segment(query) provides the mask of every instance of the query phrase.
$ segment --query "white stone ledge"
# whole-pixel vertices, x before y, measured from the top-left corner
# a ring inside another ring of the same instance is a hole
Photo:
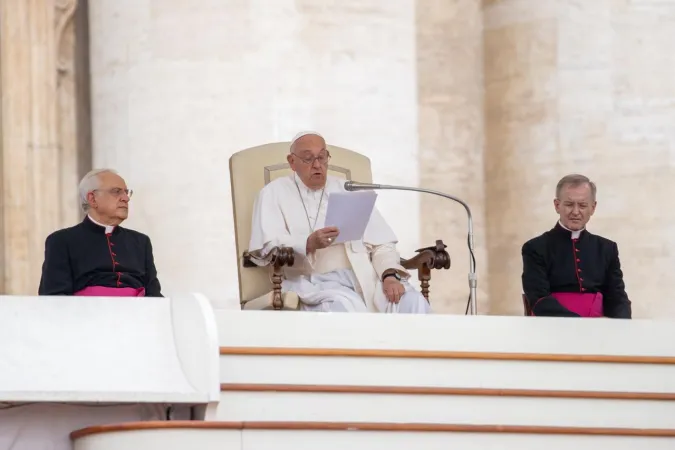
[[[501,426],[484,427],[482,433],[477,427],[439,426],[432,424],[361,424],[357,423],[343,424],[262,423],[248,424],[210,422],[193,425],[174,423],[159,426],[151,424],[132,424],[77,431],[74,437],[74,450],[182,450],[186,448],[198,448],[202,450],[313,450],[317,449],[330,450],[387,448],[393,450],[406,450],[417,448],[428,450],[446,450],[450,448],[460,448],[464,450],[482,450],[489,448],[528,450],[540,450],[544,448],[551,450],[595,450],[599,448],[610,448],[614,450],[632,450],[647,446],[654,450],[670,450],[675,443],[675,432],[659,430],[637,430],[632,436],[620,429],[538,429],[531,427],[510,428]]]
[[[212,310],[207,299],[199,295],[170,298],[44,297],[0,296],[0,402],[149,403],[216,403],[219,396],[217,331]]]

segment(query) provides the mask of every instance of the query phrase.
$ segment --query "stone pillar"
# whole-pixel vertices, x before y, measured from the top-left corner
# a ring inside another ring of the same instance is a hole
[[[55,9],[50,3],[38,0],[3,0],[0,4],[0,78],[2,90],[3,205],[4,292],[15,294],[26,294],[37,291],[44,240],[47,234],[55,230],[60,222],[59,151],[57,141],[57,107],[56,84],[57,79],[55,17]]]
[[[493,313],[522,314],[520,246],[527,240],[553,227],[557,219],[552,204],[556,182],[565,174],[575,172],[586,174],[598,184],[598,210],[589,225],[589,230],[618,242],[628,294],[634,302],[634,317],[675,317],[675,304],[668,295],[675,287],[672,251],[674,212],[660,203],[659,192],[671,192],[675,186],[674,134],[671,129],[675,116],[675,57],[671,47],[675,39],[675,4],[648,0],[628,2],[579,0],[523,2],[515,0],[484,1],[487,214],[489,254],[490,299]]]
[[[91,169],[91,135],[89,85],[88,0],[54,0],[57,13],[56,35],[58,39],[57,60],[58,129],[59,135],[60,181],[62,185],[61,200],[61,218],[62,226],[69,226],[80,220],[83,215],[80,206],[76,187],[83,175]]]
[[[32,294],[37,292],[46,236],[65,224],[64,219],[72,219],[73,214],[65,214],[66,204],[63,199],[68,196],[73,201],[76,188],[70,175],[76,167],[72,150],[74,140],[63,131],[69,129],[69,116],[60,116],[59,112],[67,111],[67,95],[59,92],[60,68],[67,72],[68,54],[58,50],[72,45],[67,39],[67,31],[76,2],[59,2],[39,0],[0,0],[0,89],[3,97],[0,109],[1,131],[1,178],[2,220],[0,230],[0,293],[15,294]]]
[[[420,187],[445,192],[465,200],[473,210],[476,248],[475,255],[478,266],[478,313],[485,314],[488,310],[487,299],[488,285],[484,211],[483,143],[482,14],[480,2],[475,0],[448,2],[444,0],[418,0],[416,9],[419,157]],[[466,213],[461,205],[433,196],[425,195],[420,198],[420,225],[422,246],[432,245],[436,239],[442,239],[447,245],[453,263],[450,271],[433,271],[430,298],[435,312],[465,314],[469,291],[468,283],[469,259],[467,245],[467,224]]]
[[[485,89],[486,142],[485,159],[486,189],[486,218],[490,259],[489,266],[491,311],[500,314],[522,314],[520,272],[522,268],[520,246],[528,239],[550,227],[556,220],[546,208],[553,197],[552,193],[566,155],[558,153],[557,76],[557,11],[553,2],[525,3],[507,0],[503,2],[484,1]]]
[[[152,237],[159,276],[166,294],[200,290],[218,305],[238,305],[237,267],[232,216],[228,160],[232,153],[261,143],[289,140],[297,131],[309,128],[322,132],[331,143],[364,153],[371,158],[374,178],[379,183],[418,185],[416,68],[413,0],[341,2],[327,2],[314,0],[175,2],[140,0],[99,0],[90,3],[90,23],[94,165],[117,168],[135,192],[127,225]],[[410,257],[420,244],[418,195],[382,191],[377,204],[399,236],[401,253]]]

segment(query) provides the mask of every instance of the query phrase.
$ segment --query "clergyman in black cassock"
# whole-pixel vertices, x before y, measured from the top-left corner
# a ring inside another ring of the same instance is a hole
[[[88,214],[80,224],[57,231],[48,236],[45,243],[45,257],[42,269],[42,275],[38,291],[39,295],[123,296],[138,296],[161,297],[161,288],[154,261],[151,241],[147,235],[119,226],[128,217],[128,206],[132,191],[128,190],[125,181],[110,169],[92,171],[84,177],[80,185],[80,195],[83,208]]]
[[[630,319],[632,315],[631,302],[626,294],[617,243],[589,232],[585,228],[596,207],[596,186],[583,175],[568,175],[558,183],[554,204],[560,216],[559,222],[550,230],[526,242],[522,248],[523,269],[522,281],[527,313],[534,316],[575,317],[605,317]]]

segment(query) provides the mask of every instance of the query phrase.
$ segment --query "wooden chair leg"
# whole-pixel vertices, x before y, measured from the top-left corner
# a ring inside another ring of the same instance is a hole
[[[429,291],[431,275],[431,270],[426,264],[418,269],[418,279],[420,280],[421,292],[424,297],[429,304]]]
[[[273,301],[272,303],[274,310],[279,310],[283,309],[284,305],[282,294],[281,287],[283,276],[283,269],[279,266],[276,263],[273,267],[272,279],[273,287]]]

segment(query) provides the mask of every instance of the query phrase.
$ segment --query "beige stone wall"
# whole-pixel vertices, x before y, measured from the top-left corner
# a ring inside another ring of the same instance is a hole
[[[598,209],[588,229],[618,242],[629,296],[634,300],[634,317],[675,316],[675,304],[669,294],[675,286],[671,272],[675,262],[675,216],[665,200],[674,187],[675,116],[675,3],[649,0],[633,1],[589,1],[529,2],[508,0],[484,3],[486,149],[485,147],[487,214],[491,313],[501,314],[521,314],[520,247],[524,241],[554,226],[556,218],[552,204],[555,184],[560,177],[571,172],[582,172],[598,182]]]
[[[599,208],[589,228],[619,242],[627,286],[637,317],[675,316],[675,303],[669,300],[675,256],[675,214],[670,211],[667,194],[675,187],[675,52],[675,4],[657,0],[464,0],[346,1],[250,2],[194,4],[145,0],[100,0],[89,5],[92,45],[89,55],[86,0],[35,1],[0,0],[0,56],[1,122],[0,293],[31,293],[36,290],[45,235],[79,219],[75,191],[77,179],[91,167],[89,81],[93,82],[94,163],[122,169],[137,192],[131,224],[154,237],[159,268],[170,291],[202,290],[218,302],[236,301],[237,290],[226,160],[233,151],[267,141],[287,139],[299,128],[320,128],[337,144],[358,149],[372,157],[375,181],[417,185],[454,194],[468,201],[474,212],[480,313],[522,314],[520,245],[555,224],[552,202],[556,180],[570,172],[583,172],[599,183]],[[430,292],[437,312],[463,314],[468,293],[465,213],[460,206],[435,197],[383,192],[378,201],[399,235],[404,254],[443,238],[454,261],[450,271],[434,273]],[[90,78],[87,66],[90,55],[95,62]]]
[[[478,281],[478,311],[484,313],[488,307],[487,299],[489,279],[486,275],[488,256],[486,252],[483,161],[484,131],[483,119],[482,34],[482,17],[480,3],[474,0],[465,0],[450,2],[443,0],[423,0],[416,3],[416,24],[418,115],[420,186],[457,196],[470,205],[474,219]],[[430,296],[435,312],[465,314],[468,297],[469,254],[467,247],[467,217],[462,205],[434,196],[424,194],[420,199],[420,226],[423,246],[433,245],[438,238],[447,243],[452,262],[450,271],[432,271]]]
[[[197,3],[142,0],[100,0],[90,3],[93,141],[93,164],[117,168],[135,192],[127,225],[151,236],[164,293],[201,291],[217,306],[238,305],[237,267],[228,165],[229,157],[235,152],[267,142],[288,141],[300,130],[317,129],[330,143],[359,151],[371,158],[374,180],[386,184],[418,185],[418,126],[414,0],[345,0],[331,3],[323,0],[236,2],[212,0]],[[377,206],[399,237],[401,254],[411,256],[420,245],[419,195],[384,191],[378,194]]]

